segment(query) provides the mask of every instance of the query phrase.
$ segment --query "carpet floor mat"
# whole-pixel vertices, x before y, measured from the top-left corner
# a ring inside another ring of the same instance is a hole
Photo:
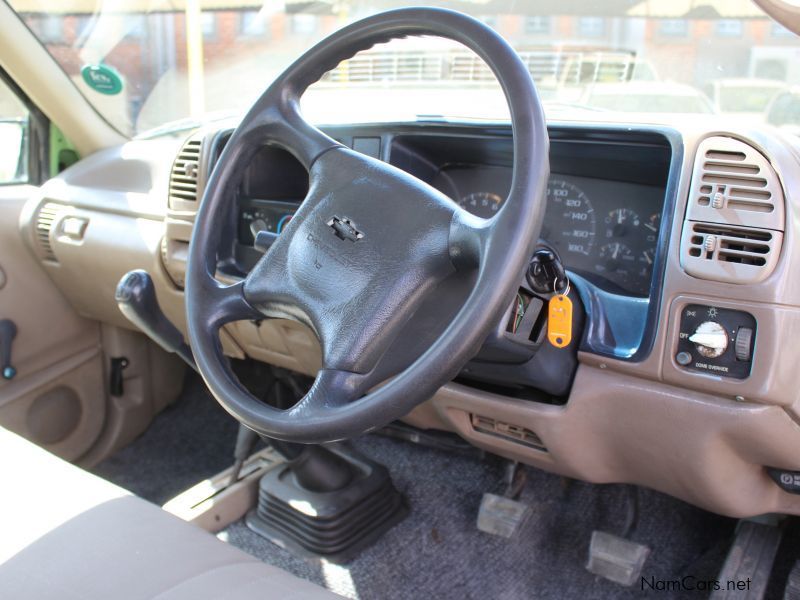
[[[97,465],[92,472],[160,506],[184,490],[230,466],[238,427],[236,421],[222,409],[209,393],[199,376],[190,375],[179,398],[157,416],[149,428],[136,440]]]
[[[628,589],[593,575],[585,569],[591,533],[596,529],[619,535],[625,528],[630,486],[594,485],[568,480],[529,467],[520,500],[531,507],[531,516],[511,541],[483,533],[475,525],[483,492],[501,492],[504,463],[496,457],[479,458],[415,445],[395,439],[370,435],[352,441],[357,450],[389,467],[394,483],[409,500],[410,515],[352,562],[342,566],[319,560],[302,560],[251,532],[241,520],[228,527],[217,536],[257,558],[352,598],[386,600],[432,598],[439,599],[512,600],[534,598],[578,599],[659,597],[664,598],[708,597],[706,592],[651,591],[649,585],[663,588],[667,582],[688,577],[695,581],[716,579],[734,533],[735,521],[709,513],[646,488],[639,490],[640,519],[630,538],[652,549],[642,573],[644,579]],[[208,394],[199,378],[191,376],[180,399],[161,414],[141,437],[93,469],[97,474],[159,504],[230,465],[237,425]]]
[[[353,441],[357,450],[388,466],[397,487],[407,496],[411,509],[409,516],[348,565],[338,566],[319,560],[300,560],[250,531],[242,521],[233,524],[219,534],[220,538],[265,561],[354,599],[484,599],[571,598],[637,598],[646,595],[662,598],[687,598],[687,592],[654,591],[640,581],[629,589],[594,576],[585,569],[591,533],[595,528],[619,535],[624,529],[630,488],[620,485],[594,485],[568,480],[530,468],[520,500],[530,506],[533,514],[511,541],[478,531],[476,520],[483,492],[499,492],[502,479],[502,462],[494,457],[480,459],[412,445],[398,440],[371,435]],[[717,578],[734,532],[735,521],[709,513],[659,493],[639,489],[640,519],[630,538],[652,549],[641,575],[658,588],[664,582],[691,576],[697,581]],[[698,593],[690,596],[701,598],[708,594]]]

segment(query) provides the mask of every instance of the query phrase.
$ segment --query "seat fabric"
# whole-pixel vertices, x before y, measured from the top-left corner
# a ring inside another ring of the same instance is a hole
[[[218,540],[208,533],[167,513],[160,508],[60,459],[9,431],[0,428],[0,474],[4,482],[0,489],[0,590],[5,598],[134,600],[145,599],[172,600],[216,598],[235,600],[256,599],[328,599],[340,597],[324,589],[264,563]]]

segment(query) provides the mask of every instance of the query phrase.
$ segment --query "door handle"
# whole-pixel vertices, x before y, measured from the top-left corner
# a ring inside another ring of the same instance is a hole
[[[17,372],[11,363],[11,354],[13,341],[17,334],[17,328],[14,322],[8,319],[4,319],[0,321],[0,369],[3,379],[10,380],[14,378]]]

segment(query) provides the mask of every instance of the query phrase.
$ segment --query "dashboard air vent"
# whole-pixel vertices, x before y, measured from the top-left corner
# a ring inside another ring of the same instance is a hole
[[[36,219],[36,228],[35,233],[38,246],[45,260],[57,262],[50,239],[51,232],[60,214],[64,208],[63,206],[55,203],[45,203],[39,210]]]
[[[784,231],[784,201],[783,192],[776,173],[765,157],[758,151],[741,141],[720,136],[705,139],[699,146],[695,161],[687,215],[689,220],[738,225]]]
[[[478,432],[498,437],[533,448],[540,451],[547,452],[547,448],[539,437],[532,431],[524,427],[510,424],[499,421],[492,418],[479,415],[471,414],[471,423],[474,430]]]
[[[202,147],[202,138],[191,138],[184,143],[177,156],[171,170],[169,184],[169,200],[171,207],[176,201],[191,202],[197,201],[200,164],[200,158]]]
[[[684,269],[691,275],[705,279],[714,279],[738,283],[755,283],[763,280],[774,268],[782,241],[782,233],[769,230],[694,222],[684,225],[682,248]]]
[[[715,135],[700,143],[695,160],[689,199],[681,242],[681,264],[688,274],[701,279],[733,283],[750,284],[762,281],[774,271],[781,248],[785,223],[784,195],[777,173],[765,157],[754,148],[738,140]]]

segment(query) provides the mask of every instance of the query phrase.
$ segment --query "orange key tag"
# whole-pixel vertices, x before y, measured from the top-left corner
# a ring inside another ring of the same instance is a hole
[[[548,341],[554,346],[558,348],[562,348],[566,346],[571,342],[572,318],[572,303],[566,294],[557,294],[550,299],[548,303],[548,311],[547,334]]]

